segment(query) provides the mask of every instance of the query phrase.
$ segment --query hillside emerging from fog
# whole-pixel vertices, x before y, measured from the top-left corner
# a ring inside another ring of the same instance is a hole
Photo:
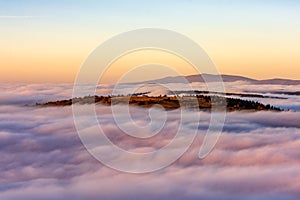
[[[73,104],[91,104],[95,103],[100,104],[105,106],[118,105],[132,105],[141,107],[145,108],[149,108],[155,105],[159,105],[168,110],[172,110],[180,108],[192,110],[197,110],[199,109],[203,111],[219,110],[236,111],[242,110],[255,111],[268,110],[277,111],[281,111],[281,109],[270,105],[265,105],[254,101],[231,98],[213,95],[211,96],[200,95],[194,96],[185,96],[181,97],[177,96],[149,96],[144,95],[140,96],[89,96],[64,100],[49,102],[42,104],[38,104],[36,105],[49,106],[69,106]]]
[[[251,84],[262,84],[283,85],[300,85],[300,80],[283,79],[279,78],[268,79],[260,80],[249,78],[241,76],[231,75],[219,75],[207,74],[202,74],[193,75],[185,76],[171,76],[159,79],[151,80],[150,81],[138,82],[138,84],[141,83],[147,84],[154,83],[164,84],[173,83],[178,83],[191,82],[189,83],[196,82],[212,82],[219,81],[220,76],[222,78],[223,82],[232,82],[239,81],[248,82]]]
[[[137,93],[122,95],[122,93],[117,95],[110,95],[112,94],[79,97],[71,99],[52,101],[45,103],[37,103],[37,105],[48,106],[69,106],[75,103],[78,104],[90,104],[95,103],[107,106],[114,105],[123,105],[127,104],[147,108],[157,105],[161,106],[167,110],[172,110],[180,108],[195,110],[200,109],[204,111],[209,111],[212,109],[220,110],[226,108],[227,111],[238,111],[242,110],[255,111],[268,110],[279,111],[284,110],[279,107],[271,105],[272,103],[271,99],[286,100],[291,97],[285,95],[299,95],[299,91],[276,91],[259,93],[255,92],[250,93],[247,91],[242,93],[240,92],[212,92],[204,90],[177,90],[171,91],[161,86],[155,86],[158,84],[169,84],[178,83],[183,85],[178,88],[181,89],[187,83],[191,83],[195,82],[199,83],[212,82],[218,82],[221,76],[223,82],[226,83],[242,82],[248,85],[259,85],[256,87],[261,87],[271,85],[291,86],[296,87],[300,84],[300,80],[280,79],[279,78],[262,80],[258,80],[241,76],[229,75],[198,74],[200,75],[180,76],[167,77],[159,79],[132,83],[125,83],[128,85],[141,85]],[[266,99],[263,104],[261,101],[262,99]]]

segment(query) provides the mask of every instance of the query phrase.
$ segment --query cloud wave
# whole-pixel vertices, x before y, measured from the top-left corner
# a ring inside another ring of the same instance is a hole
[[[207,158],[201,160],[197,157],[210,117],[209,113],[201,112],[201,118],[199,127],[195,127],[188,119],[184,126],[187,135],[196,128],[200,131],[188,152],[172,165],[166,168],[153,173],[137,175],[123,173],[107,168],[96,160],[86,151],[77,134],[73,120],[71,107],[46,107],[24,106],[24,102],[44,101],[48,98],[65,98],[71,94],[71,85],[51,86],[30,85],[26,86],[2,86],[5,95],[1,95],[0,117],[0,196],[2,200],[33,199],[115,199],[222,199],[242,199],[249,200],[256,199],[295,200],[300,198],[300,139],[299,112],[255,112],[251,113],[237,112],[228,113],[223,133],[215,148]],[[173,137],[179,115],[178,111],[169,111],[170,118],[160,133],[152,138],[145,140],[134,139],[123,134],[115,125],[108,107],[98,107],[97,111],[99,120],[108,137],[116,144],[131,151],[149,151],[160,148],[166,144]],[[149,122],[149,118],[145,110],[138,108],[132,108],[131,113],[140,124]],[[88,126],[90,121],[85,121]],[[84,120],[84,112],[81,118]]]

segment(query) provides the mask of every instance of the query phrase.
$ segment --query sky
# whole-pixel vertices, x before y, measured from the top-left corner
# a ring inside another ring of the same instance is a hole
[[[187,36],[202,46],[216,65],[220,73],[239,75],[260,79],[279,77],[281,78],[300,79],[300,11],[300,2],[296,0],[267,0],[263,1],[255,0],[213,0],[209,1],[195,0],[171,0],[161,1],[157,0],[147,1],[130,0],[126,1],[66,0],[39,1],[35,0],[19,1],[14,0],[8,1],[0,0],[0,82],[27,82],[38,83],[53,82],[58,83],[73,82],[80,67],[91,52],[100,44],[113,36],[128,31],[141,28],[161,28],[175,31]],[[119,73],[122,66],[129,63],[118,62],[117,68],[106,76],[107,80]],[[184,75],[192,74],[190,70],[184,70],[189,66],[180,66]],[[160,54],[158,59],[163,60],[171,56]],[[141,76],[148,77],[149,73],[141,72]],[[151,73],[159,75],[159,68]],[[135,63],[135,57],[131,55],[132,63]]]

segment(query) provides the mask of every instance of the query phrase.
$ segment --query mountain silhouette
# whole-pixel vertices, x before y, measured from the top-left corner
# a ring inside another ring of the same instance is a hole
[[[300,85],[300,80],[282,79],[278,78],[270,79],[259,80],[235,75],[223,75],[203,74],[197,74],[199,75],[179,76],[171,76],[159,79],[152,80],[135,83],[133,84],[139,84],[141,83],[145,84],[158,83],[162,84],[173,83],[184,83],[185,81],[192,82],[213,82],[218,81],[220,77],[222,78],[223,82],[232,82],[241,81],[248,82],[251,84],[257,84],[286,85]]]

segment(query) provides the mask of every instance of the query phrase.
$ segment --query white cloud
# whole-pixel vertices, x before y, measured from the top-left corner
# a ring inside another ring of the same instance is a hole
[[[138,175],[117,172],[104,166],[93,158],[84,148],[76,132],[73,120],[71,107],[46,107],[24,106],[23,100],[33,103],[38,99],[43,102],[48,99],[67,98],[72,94],[71,85],[53,85],[1,85],[0,111],[0,195],[2,200],[31,199],[138,199],[238,199],[285,199],[297,200],[300,195],[300,152],[300,141],[299,112],[234,112],[228,113],[224,131],[214,150],[204,160],[199,160],[197,156],[210,117],[209,113],[202,112],[198,136],[189,151],[171,166],[157,172]],[[115,125],[108,107],[98,107],[97,111],[99,120],[103,122],[103,127],[110,139],[121,147],[134,151],[148,151],[162,147],[173,137],[173,133],[177,123],[176,119],[178,112],[170,111],[170,119],[160,133],[151,139],[139,140],[123,135]],[[135,119],[142,123],[146,123],[149,119],[144,110],[133,108],[131,112]],[[193,119],[187,119],[185,126],[186,134],[196,128],[189,122]],[[90,121],[83,121],[88,125]]]

